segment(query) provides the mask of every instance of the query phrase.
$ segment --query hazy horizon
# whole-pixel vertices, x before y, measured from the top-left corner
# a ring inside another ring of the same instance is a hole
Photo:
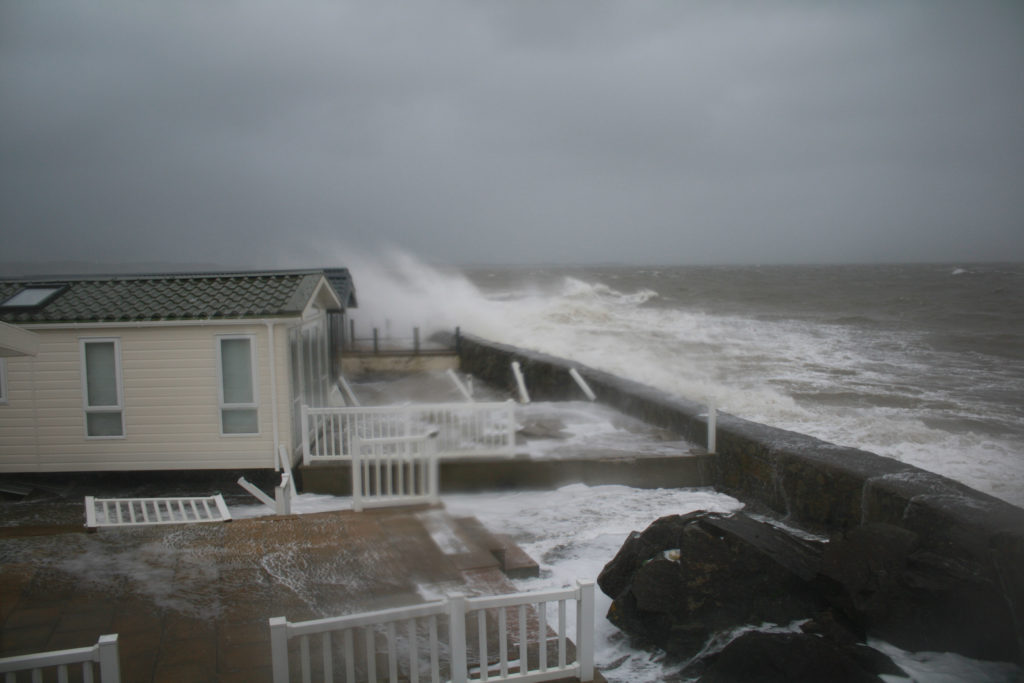
[[[335,267],[358,268],[364,259],[337,263],[296,264],[289,266],[262,266],[258,264],[228,266],[214,263],[181,263],[142,261],[138,262],[106,263],[63,261],[21,264],[14,262],[0,261],[0,279],[59,276],[145,275],[149,274],[292,270],[328,268]],[[956,261],[886,262],[722,263],[630,263],[601,262],[587,263],[487,263],[447,264],[425,262],[421,265],[441,271],[451,270],[464,271],[491,269],[587,269],[732,268],[786,268],[892,266],[932,266],[939,267],[1020,266],[1024,261]],[[397,271],[402,267],[386,258],[373,260],[374,267],[383,264]]]

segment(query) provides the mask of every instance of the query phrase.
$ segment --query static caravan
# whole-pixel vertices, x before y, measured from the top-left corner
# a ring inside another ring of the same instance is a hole
[[[296,426],[299,405],[329,406],[336,379],[331,369],[335,353],[328,320],[340,319],[356,298],[345,269],[0,280],[0,324],[30,352],[0,356],[0,472],[32,472],[274,468],[279,444],[292,454],[302,439]],[[343,284],[341,293],[331,282]]]

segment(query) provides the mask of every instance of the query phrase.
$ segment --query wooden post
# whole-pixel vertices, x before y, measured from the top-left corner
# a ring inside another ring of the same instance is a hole
[[[95,529],[97,526],[97,521],[95,511],[95,497],[91,496],[85,496],[86,527],[90,529]]]
[[[373,349],[375,355],[379,352],[379,332],[378,328],[373,328]]]
[[[289,672],[287,638],[287,621],[285,617],[275,617],[269,619],[271,642],[272,665],[273,683],[289,683]]]
[[[353,435],[351,443],[351,464],[352,508],[355,512],[361,512],[363,509],[363,463],[361,455],[362,451],[362,439],[357,435]]]
[[[579,677],[581,682],[594,681],[594,647],[595,615],[594,582],[590,580],[578,580],[577,622],[576,637],[577,662],[579,666]]]
[[[450,670],[451,683],[466,683],[468,679],[468,671],[465,624],[466,610],[466,598],[462,595],[449,596],[449,628]],[[486,663],[481,664],[486,668]]]
[[[420,331],[419,327],[413,327],[414,351],[415,354],[419,354],[420,350]]]
[[[355,350],[355,325],[354,320],[349,321],[350,332],[347,349]]]
[[[100,677],[101,683],[120,683],[121,679],[120,672],[120,665],[118,643],[118,634],[107,634],[99,636],[98,647],[98,657],[100,669]]]
[[[287,473],[283,473],[280,484],[275,489],[275,513],[279,515],[291,515],[291,501],[289,487],[291,476]]]
[[[300,427],[302,439],[303,457],[303,464],[307,466],[311,465],[311,460],[309,436],[309,408],[304,402],[301,407],[301,422]]]

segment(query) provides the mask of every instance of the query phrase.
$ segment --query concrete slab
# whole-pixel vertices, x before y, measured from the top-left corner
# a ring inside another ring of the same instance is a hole
[[[237,520],[223,525],[174,525],[134,529],[105,529],[93,534],[9,535],[0,548],[0,656],[91,645],[104,633],[118,632],[124,681],[270,681],[269,616],[284,616],[295,621],[388,607],[431,599],[447,591],[473,595],[515,592],[490,552],[463,534],[459,540],[468,546],[455,552],[437,545],[422,519],[445,519],[443,508],[421,506],[356,512],[346,511]],[[489,562],[467,560],[487,556]]]

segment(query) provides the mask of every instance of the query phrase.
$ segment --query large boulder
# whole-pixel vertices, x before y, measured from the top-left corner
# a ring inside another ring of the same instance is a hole
[[[912,651],[949,651],[980,659],[1015,661],[1019,656],[1014,617],[1006,598],[1006,577],[974,557],[938,552],[933,544],[923,543],[916,532],[885,524],[867,524],[833,537],[828,543],[802,539],[778,527],[741,514],[725,515],[700,512],[660,518],[641,533],[633,533],[598,578],[599,586],[613,601],[607,618],[640,644],[658,647],[675,659],[690,659],[713,637],[741,627],[814,619],[818,634],[843,647],[871,635]]]
[[[675,658],[688,658],[699,652],[711,634],[748,624],[786,623],[818,612],[825,604],[812,585],[822,550],[820,544],[802,540],[743,515],[726,516],[701,512],[661,518],[642,533],[632,535],[597,579],[602,590],[614,600],[607,618],[641,643],[655,645]]]
[[[899,527],[869,523],[833,538],[823,553],[819,584],[822,593],[834,607],[874,636],[909,650],[953,651],[973,658],[999,660],[1014,660],[1018,656],[1014,620],[998,576],[987,565],[967,556],[941,554],[921,543],[918,534]]]

